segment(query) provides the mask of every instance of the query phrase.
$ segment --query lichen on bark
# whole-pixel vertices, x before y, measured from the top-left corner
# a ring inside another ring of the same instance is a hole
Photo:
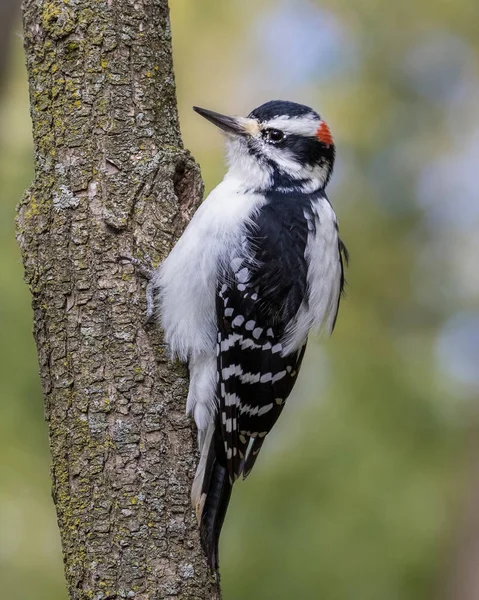
[[[34,325],[52,454],[53,495],[58,515],[69,594],[72,600],[122,598],[146,600],[219,598],[218,584],[207,569],[189,499],[189,490],[196,460],[194,434],[184,412],[187,377],[184,366],[170,363],[159,331],[144,324],[144,285],[130,266],[118,263],[118,255],[151,256],[155,264],[165,257],[202,197],[202,185],[198,167],[181,144],[171,54],[171,37],[167,0],[25,0],[23,8],[25,47],[29,78],[35,154],[35,179],[19,206],[17,233],[33,301]]]

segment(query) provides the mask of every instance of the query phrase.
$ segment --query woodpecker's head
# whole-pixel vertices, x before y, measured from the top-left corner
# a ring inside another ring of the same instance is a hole
[[[316,112],[307,106],[285,101],[270,101],[253,110],[247,117],[231,117],[194,106],[195,111],[224,131],[228,138],[228,155],[231,175],[245,180],[248,187],[264,190],[273,188],[286,191],[300,189],[306,192],[311,192],[326,186],[330,178],[334,164],[335,150],[333,139],[328,127]]]

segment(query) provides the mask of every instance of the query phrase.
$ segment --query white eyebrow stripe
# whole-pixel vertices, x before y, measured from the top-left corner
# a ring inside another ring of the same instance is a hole
[[[319,125],[320,121],[314,114],[310,113],[311,114],[304,115],[300,117],[290,117],[286,115],[280,116],[263,123],[263,129],[278,129],[286,133],[310,136],[315,136]]]

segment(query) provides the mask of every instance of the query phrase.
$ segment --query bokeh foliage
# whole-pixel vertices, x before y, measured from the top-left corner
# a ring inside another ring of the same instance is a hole
[[[468,269],[464,243],[479,229],[472,215],[465,230],[451,219],[443,223],[439,209],[461,199],[447,196],[432,165],[447,159],[451,169],[461,169],[462,153],[479,125],[476,108],[479,96],[477,18],[479,9],[476,0],[449,2],[404,0],[401,4],[370,0],[364,2],[236,0],[171,0],[176,75],[184,140],[202,166],[208,191],[222,175],[222,138],[190,110],[192,103],[223,112],[244,113],[274,96],[311,104],[325,116],[336,138],[339,160],[330,195],[340,219],[341,234],[351,253],[347,292],[333,339],[311,342],[300,383],[250,479],[237,485],[221,542],[224,600],[284,600],[296,597],[305,600],[420,600],[440,597],[467,478],[465,441],[475,418],[476,387],[455,379],[438,357],[437,344],[446,323],[457,313],[478,310],[474,294],[479,288],[477,269]],[[0,578],[3,596],[12,600],[65,600],[59,544],[49,488],[49,455],[31,328],[32,317],[13,231],[14,207],[32,175],[31,142],[26,81],[20,39],[12,37],[13,52],[7,85],[0,100],[0,492]],[[439,190],[436,203],[421,200],[428,186]]]

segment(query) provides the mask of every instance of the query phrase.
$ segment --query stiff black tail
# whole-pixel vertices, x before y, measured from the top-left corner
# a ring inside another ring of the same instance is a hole
[[[192,499],[197,512],[200,528],[201,543],[212,571],[218,571],[218,552],[219,538],[231,495],[232,487],[226,467],[224,445],[216,428],[206,436],[202,450],[202,454],[198,467],[193,488]],[[198,492],[201,484],[201,494],[195,493],[195,487]]]

